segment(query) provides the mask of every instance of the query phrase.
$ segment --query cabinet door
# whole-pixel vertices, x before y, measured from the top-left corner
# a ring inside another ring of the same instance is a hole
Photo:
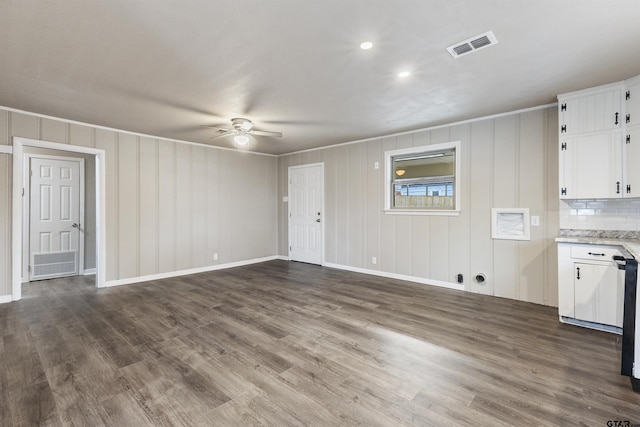
[[[620,132],[606,133],[561,139],[560,164],[560,198],[567,199],[618,198],[623,196],[624,188],[622,172],[622,136]]]
[[[607,88],[584,91],[584,94],[574,93],[566,97],[559,95],[559,113],[560,135],[571,135],[620,129],[624,121],[621,107],[622,103],[621,99],[623,88],[621,84],[614,87],[607,86]]]
[[[564,317],[575,318],[574,276],[574,262],[571,257],[571,250],[572,246],[570,244],[558,243],[558,311],[560,316]]]
[[[630,120],[627,124],[627,126],[633,126],[640,125],[640,78],[635,78],[627,83],[626,91],[629,93],[629,97],[626,101],[626,114],[628,114]]]
[[[575,319],[622,327],[624,279],[624,272],[620,270],[614,265],[605,265],[582,263],[574,263],[575,311]]]
[[[625,166],[624,170],[625,174],[624,180],[625,186],[624,197],[640,197],[640,126],[632,129],[628,129],[626,133],[629,139],[629,143],[623,143],[624,155],[624,162]],[[637,92],[640,96],[640,91]]]

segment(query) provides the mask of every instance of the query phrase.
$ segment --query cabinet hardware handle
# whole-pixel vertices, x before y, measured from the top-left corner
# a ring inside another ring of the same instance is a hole
[[[619,114],[617,111],[615,114],[615,120],[614,124],[617,125],[619,124],[619,120],[618,119]]]
[[[577,272],[577,280],[580,280],[580,268],[578,267],[576,268]]]
[[[620,183],[618,180],[616,183],[616,194],[620,194]]]
[[[596,256],[605,256],[605,253],[596,253],[588,252],[589,255]]]

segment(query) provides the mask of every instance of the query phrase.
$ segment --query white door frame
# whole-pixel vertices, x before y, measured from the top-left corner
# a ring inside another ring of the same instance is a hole
[[[105,178],[105,151],[100,149],[50,142],[18,137],[13,137],[13,177],[12,200],[12,265],[11,269],[12,283],[12,301],[21,300],[22,281],[23,227],[24,227],[23,206],[24,172],[24,147],[33,147],[95,155],[96,182],[96,288],[104,287],[106,280],[106,239]]]
[[[324,224],[326,220],[325,199],[325,194],[324,190],[325,185],[324,180],[325,173],[324,166],[324,162],[315,163],[293,166],[288,167],[288,174],[287,178],[288,188],[288,209],[287,213],[288,225],[288,247],[291,248],[291,202],[290,198],[292,193],[291,190],[291,171],[294,170],[320,166],[322,171],[322,185],[321,189],[322,197],[322,213],[320,225],[321,229],[320,233],[321,235],[321,261],[320,265],[325,265],[325,229]],[[291,259],[291,250],[289,249],[288,254],[289,261]]]
[[[23,148],[24,168],[24,176],[23,219],[23,249],[23,260],[28,259],[29,261],[23,262],[22,269],[22,283],[30,282],[30,274],[26,269],[31,258],[30,239],[31,230],[30,221],[31,207],[30,199],[31,195],[30,174],[30,163],[31,159],[42,159],[61,160],[75,162],[79,164],[79,175],[80,179],[79,188],[79,212],[80,224],[84,223],[85,207],[85,173],[84,158],[78,157],[70,157],[29,153],[25,153]],[[78,275],[83,275],[84,271],[84,255],[85,234],[81,230],[79,233],[78,252]]]

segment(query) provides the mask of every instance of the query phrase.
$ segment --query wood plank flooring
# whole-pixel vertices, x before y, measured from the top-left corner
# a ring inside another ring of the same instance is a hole
[[[630,425],[640,424],[640,394],[633,393],[628,378],[619,375],[620,345],[618,336],[560,324],[553,308],[290,262],[275,261],[232,269],[100,290],[93,289],[93,277],[51,280],[24,285],[22,301],[0,305],[0,426],[62,425],[167,426],[416,426],[467,425],[606,426],[609,420],[628,420]]]

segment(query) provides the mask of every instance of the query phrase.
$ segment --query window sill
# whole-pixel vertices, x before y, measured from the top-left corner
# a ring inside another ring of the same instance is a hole
[[[431,216],[459,216],[461,211],[457,210],[427,210],[405,209],[384,209],[384,214],[400,215]]]

